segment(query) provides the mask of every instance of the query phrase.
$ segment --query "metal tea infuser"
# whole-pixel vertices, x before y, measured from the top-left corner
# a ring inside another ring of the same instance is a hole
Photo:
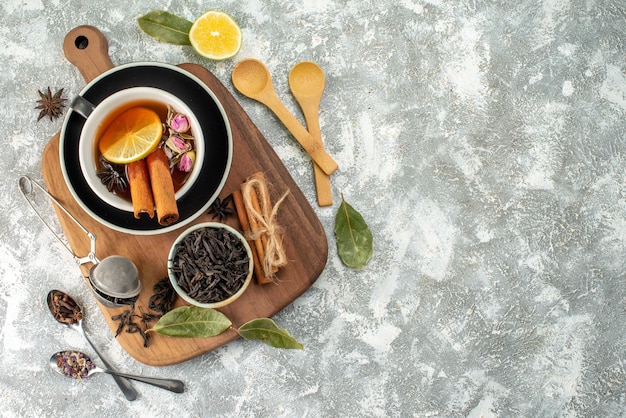
[[[141,283],[136,265],[126,257],[118,255],[109,256],[100,261],[96,255],[96,235],[87,230],[65,207],[40,184],[28,176],[24,175],[19,178],[19,187],[22,194],[37,216],[53,235],[73,257],[74,261],[78,266],[88,263],[93,263],[88,276],[88,280],[97,300],[105,306],[114,308],[133,304],[137,299],[141,290]],[[88,237],[90,242],[90,251],[85,257],[78,257],[73,251],[45,220],[36,207],[34,200],[34,189],[34,185],[65,213]]]

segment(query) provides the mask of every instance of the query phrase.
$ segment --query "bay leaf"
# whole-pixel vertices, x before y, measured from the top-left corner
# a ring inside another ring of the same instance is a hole
[[[240,336],[248,340],[259,340],[275,348],[298,349],[303,349],[303,345],[290,335],[288,331],[280,327],[272,320],[268,318],[261,318],[252,320],[244,324],[237,330]]]
[[[163,10],[154,10],[137,19],[139,27],[148,35],[162,42],[180,45],[190,45],[189,32],[193,23],[183,18]]]
[[[209,337],[219,335],[232,325],[231,321],[222,313],[214,309],[195,307],[197,306],[184,306],[172,310],[161,317],[151,330],[163,335],[174,337],[196,338]]]
[[[335,218],[335,225],[334,229],[336,240],[337,251],[340,258],[345,265],[352,268],[363,268],[371,258],[373,253],[373,236],[367,224],[360,213],[347,203],[342,196],[342,201]]]

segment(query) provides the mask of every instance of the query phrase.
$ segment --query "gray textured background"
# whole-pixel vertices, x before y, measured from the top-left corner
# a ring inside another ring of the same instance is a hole
[[[245,416],[249,417],[338,416],[406,417],[493,416],[624,416],[626,405],[625,334],[626,156],[626,6],[623,0],[465,1],[219,1],[124,1],[4,0],[0,6],[0,99],[3,125],[2,144],[0,304],[0,415],[4,417],[41,416]],[[142,365],[128,356],[116,343],[72,261],[23,202],[16,185],[20,173],[40,178],[40,157],[45,143],[61,128],[61,120],[36,122],[37,89],[62,87],[69,98],[85,86],[80,74],[64,58],[61,46],[66,32],[81,24],[95,25],[107,35],[114,64],[137,61],[196,62],[211,70],[237,98],[278,153],[314,207],[326,230],[330,246],[328,266],[312,288],[273,318],[306,345],[304,351],[277,350],[258,343],[239,340],[183,364],[159,368]],[[303,120],[286,84],[289,71],[298,61],[311,60],[321,65],[328,77],[321,113],[322,135],[341,169],[332,179],[335,201],[342,195],[367,219],[375,238],[374,258],[363,272],[345,268],[335,254],[333,231],[335,208],[317,208],[309,160],[267,108],[236,93],[229,79],[234,63],[249,56],[264,60],[272,72],[278,94],[299,119]],[[89,349],[78,333],[54,324],[43,301],[52,287],[70,291],[85,307],[90,335],[120,370],[184,379],[189,389],[181,396],[136,383],[141,399],[127,403],[109,377],[101,375],[83,383],[64,380],[47,369],[48,355],[62,348]],[[157,43],[140,31],[134,19],[153,9],[165,9],[192,20],[213,7],[231,13],[244,29],[244,47],[235,59],[217,63],[201,59],[190,48]]]

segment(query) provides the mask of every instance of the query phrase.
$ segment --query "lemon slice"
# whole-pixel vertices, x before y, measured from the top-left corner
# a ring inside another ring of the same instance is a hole
[[[142,107],[135,107],[125,111],[115,118],[104,131],[100,137],[99,144],[99,149],[103,157],[109,161],[118,164],[126,164],[143,159],[151,153],[158,145],[162,138],[162,123],[158,114],[150,109]]]
[[[197,19],[193,24],[189,32],[189,39],[191,44],[198,54],[210,59],[217,60],[221,60],[233,57],[238,53],[241,47],[242,39],[242,33],[240,28],[231,16],[221,11],[209,11]]]

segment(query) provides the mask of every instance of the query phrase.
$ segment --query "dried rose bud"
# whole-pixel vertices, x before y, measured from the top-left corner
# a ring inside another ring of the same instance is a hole
[[[167,147],[173,151],[173,152],[178,154],[183,153],[189,150],[190,146],[182,139],[176,136],[172,136],[167,139],[166,143]]]
[[[195,153],[194,151],[190,151],[182,155],[181,159],[178,165],[179,170],[185,172],[189,172],[192,170],[195,160]]]
[[[185,115],[181,114],[176,114],[172,119],[170,125],[173,130],[179,133],[183,133],[187,132],[190,128],[189,120],[188,119]]]

